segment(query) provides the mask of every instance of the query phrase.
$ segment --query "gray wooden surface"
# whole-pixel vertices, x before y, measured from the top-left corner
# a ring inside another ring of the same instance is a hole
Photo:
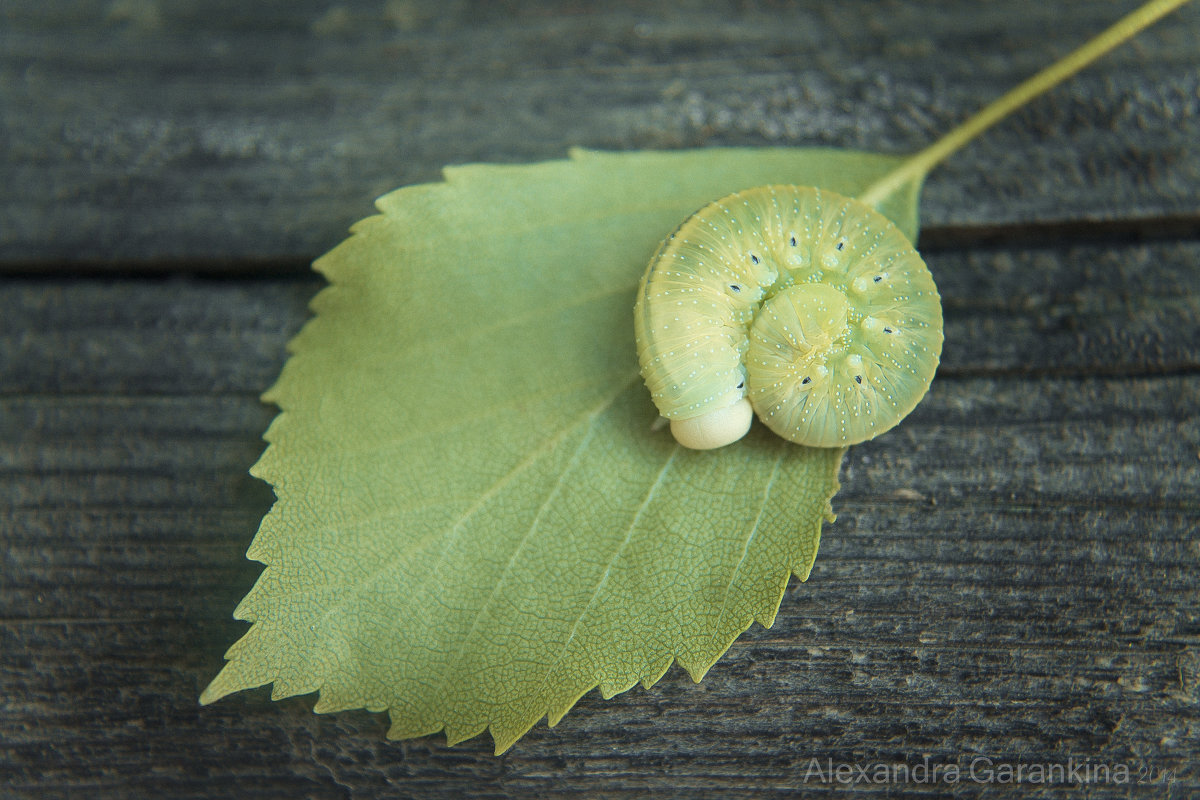
[[[279,3],[7,0],[0,8],[0,797],[791,797],[852,789],[876,796],[1190,797],[1200,795],[1200,537],[1200,7],[1185,9],[976,142],[931,176],[924,196],[922,248],[945,298],[946,353],[930,396],[898,431],[850,451],[813,577],[787,594],[774,629],[751,629],[699,686],[673,668],[659,685],[604,701],[590,694],[553,730],[540,725],[504,757],[493,757],[485,736],[448,749],[440,737],[388,743],[384,717],[363,712],[313,716],[310,697],[271,702],[264,688],[201,709],[195,700],[244,626],[229,615],[259,571],[242,557],[272,492],[247,474],[274,411],[256,398],[273,380],[320,284],[306,266],[371,210],[371,198],[400,184],[436,179],[444,163],[557,159],[572,145],[614,149],[809,143],[908,152],[1134,6],[1133,2],[997,4],[716,2],[626,3]],[[811,764],[961,764],[982,757],[1010,765],[1086,763],[1128,767],[1130,783],[1039,785],[805,782]]]

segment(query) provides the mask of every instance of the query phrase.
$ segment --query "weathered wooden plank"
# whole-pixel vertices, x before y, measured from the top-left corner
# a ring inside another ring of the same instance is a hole
[[[944,380],[900,430],[854,449],[846,461],[838,504],[849,508],[864,530],[874,531],[873,516],[914,516],[913,523],[887,532],[891,548],[904,547],[917,562],[969,559],[980,544],[972,539],[939,541],[958,530],[926,530],[925,511],[983,518],[1044,520],[1065,517],[1086,521],[1087,535],[1142,556],[1144,541],[1124,541],[1125,531],[1105,531],[1104,516],[1124,525],[1142,515],[1178,525],[1174,542],[1158,541],[1160,548],[1180,548],[1173,557],[1186,566],[1190,532],[1183,521],[1199,512],[1200,379],[1170,376],[1146,379],[997,380],[972,378]],[[271,498],[268,489],[245,473],[262,447],[258,437],[271,412],[252,398],[17,397],[0,400],[5,435],[0,446],[0,500],[11,522],[6,561],[10,576],[36,574],[48,539],[62,546],[52,560],[86,586],[103,592],[116,569],[158,588],[157,560],[144,553],[157,548],[171,558],[208,559],[243,546]],[[49,592],[45,584],[12,584],[0,601],[0,617],[11,617],[24,607],[50,618],[84,617],[101,611],[90,597]],[[1000,567],[1011,568],[1027,562],[1017,556],[1036,537],[1002,525],[988,532]],[[1077,560],[1088,554],[1064,549],[1076,536],[1064,531],[1062,542],[1045,541],[1028,560],[1052,562],[1057,552]],[[85,531],[63,523],[72,517],[89,531],[120,531],[120,541],[93,540]],[[201,539],[186,529],[194,523],[208,530]],[[259,512],[241,520],[234,512],[244,508]],[[137,613],[153,615],[153,607],[139,607]],[[218,560],[205,570],[225,570]]]
[[[788,595],[775,628],[751,630],[698,688],[675,669],[651,692],[636,690],[606,703],[590,694],[557,729],[538,728],[503,759],[492,758],[483,739],[448,750],[435,738],[404,744],[385,743],[383,719],[362,712],[313,717],[306,697],[272,704],[264,691],[248,692],[201,710],[194,698],[242,627],[225,616],[258,571],[240,556],[270,497],[245,471],[267,412],[251,397],[9,397],[0,402],[5,586],[0,609],[3,768],[18,796],[169,794],[173,796],[450,796],[467,791],[487,797],[553,795],[684,796],[700,788],[738,798],[797,789],[812,760],[968,764],[977,755],[1008,763],[1062,762],[1068,757],[1174,773],[1177,793],[1200,791],[1191,758],[1200,743],[1200,682],[1196,542],[1200,380],[1195,375],[1131,380],[950,378],[941,382],[897,441],[881,439],[852,451],[843,475],[846,486],[811,580]],[[1136,796],[1129,785],[1097,786],[1096,797]],[[946,786],[912,784],[910,796],[938,796]],[[32,504],[13,497],[14,488],[38,495]]]
[[[181,394],[241,392],[259,394],[277,378],[284,354],[283,343],[297,332],[308,315],[307,304],[322,285],[315,276],[311,280],[270,282],[137,281],[95,282],[11,281],[0,287],[5,309],[0,321],[0,393],[46,393]]]
[[[308,315],[306,305],[321,285],[316,279],[299,281],[48,282],[37,280],[11,281],[0,288],[0,393],[218,394],[231,392],[260,393],[276,379],[283,354],[282,343],[296,333]],[[1194,279],[1200,248],[1195,242],[1166,242],[1130,246],[1016,247],[969,252],[945,251],[926,255],[943,294],[947,331],[941,374],[1146,374],[1196,369],[1200,364],[1200,292]]]
[[[1003,4],[737,3],[612,4],[376,2],[266,4],[84,0],[68,4],[11,0],[0,16],[0,268],[53,270],[65,264],[270,269],[303,264],[339,241],[349,223],[371,213],[370,199],[398,185],[437,179],[442,165],[480,160],[514,162],[561,158],[570,145],[614,149],[776,144],[849,146],[895,152],[914,151],[979,106],[1134,7],[1133,0],[1030,4],[1017,13]],[[970,147],[937,173],[926,190],[925,219],[929,228],[1024,225],[1030,222],[1173,220],[1177,228],[1200,217],[1200,77],[1200,11],[1188,7]]]

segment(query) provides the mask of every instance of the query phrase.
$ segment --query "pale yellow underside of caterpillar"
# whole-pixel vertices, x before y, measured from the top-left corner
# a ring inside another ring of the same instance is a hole
[[[905,236],[882,214],[856,200],[808,186],[764,186],[734,194],[701,208],[663,242],[642,279],[635,309],[635,332],[641,371],[654,401],[682,444],[703,450],[733,442],[747,432],[753,412],[773,431],[792,442],[819,447],[843,446],[865,441],[893,427],[916,406],[928,389],[940,357],[943,338],[940,299],[930,272]]]

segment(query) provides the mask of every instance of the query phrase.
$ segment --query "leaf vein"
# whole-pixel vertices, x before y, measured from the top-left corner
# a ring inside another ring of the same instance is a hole
[[[495,417],[507,411],[529,405],[531,401],[535,402],[555,397],[567,395],[575,391],[601,385],[611,385],[614,379],[611,373],[606,373],[597,377],[556,386],[553,390],[542,393],[515,397],[509,402],[494,405],[484,412],[449,420],[446,425],[424,428],[419,432],[411,434],[379,439],[370,446],[358,448],[345,448],[345,452],[354,455],[366,455],[405,445],[413,442],[454,432],[475,423]],[[628,382],[627,373],[621,370],[622,389]]]
[[[762,493],[759,510],[746,538],[743,544],[741,557],[731,574],[730,578],[725,589],[721,608],[717,618],[716,632],[719,636],[721,627],[724,620],[731,591],[738,575],[747,558],[752,541],[757,533],[768,502],[771,489],[778,476],[787,445],[785,442],[778,447],[779,453],[776,459],[771,473]]]
[[[651,502],[654,496],[670,469],[681,447],[677,443],[672,450],[633,516],[622,541],[607,564],[588,601],[573,623],[571,631],[554,662],[545,672],[537,691],[532,694],[533,698],[541,696],[550,677],[566,655],[578,631],[579,625],[591,609],[612,571],[613,566],[621,556],[630,541],[642,515]]]
[[[419,334],[405,336],[411,351],[435,349],[440,358],[450,346],[482,339],[494,339],[498,332],[527,325],[561,313],[620,295],[635,292],[639,281],[635,281],[579,297],[558,305],[540,306],[534,310],[498,321],[490,325],[469,328],[463,333],[446,335],[435,330],[434,325],[427,325],[428,338],[422,338]],[[367,353],[362,363],[369,364],[376,362],[395,363],[395,354],[382,349],[376,352]]]
[[[583,438],[573,453],[567,465],[558,476],[554,485],[540,505],[529,526],[515,546],[503,570],[496,580],[488,597],[480,606],[467,633],[462,639],[451,664],[461,663],[461,659],[468,643],[472,641],[479,624],[505,585],[517,561],[517,557],[525,547],[539,526],[545,511],[551,504],[565,484],[567,477],[577,465],[580,457],[589,447],[595,432],[595,420],[606,410],[602,408],[590,416],[587,436]]]
[[[366,580],[359,581],[351,589],[346,597],[340,598],[329,606],[317,620],[322,623],[335,611],[346,606],[349,602],[358,598],[364,591],[393,570],[410,555],[424,545],[440,536],[444,536],[446,541],[438,555],[438,566],[433,569],[434,574],[446,561],[446,554],[466,521],[481,509],[507,485],[551,452],[574,431],[584,424],[590,422],[596,414],[610,406],[616,399],[633,381],[637,374],[635,373],[621,385],[619,390],[608,395],[602,402],[575,421],[556,433],[490,485],[469,508],[459,515],[448,529],[435,530],[415,540],[390,558],[386,559]],[[386,518],[390,515],[386,514],[379,517]]]

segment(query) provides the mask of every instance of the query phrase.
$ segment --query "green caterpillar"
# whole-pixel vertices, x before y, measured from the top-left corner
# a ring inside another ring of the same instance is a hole
[[[719,447],[740,439],[750,427],[753,412],[776,434],[800,444],[827,448],[863,442],[893,427],[914,408],[927,391],[939,361],[943,338],[940,299],[930,272],[907,238],[882,214],[856,200],[810,187],[765,185],[712,202],[692,216],[663,242],[642,279],[635,309],[635,333],[641,370],[653,399],[679,443],[698,450]]]

